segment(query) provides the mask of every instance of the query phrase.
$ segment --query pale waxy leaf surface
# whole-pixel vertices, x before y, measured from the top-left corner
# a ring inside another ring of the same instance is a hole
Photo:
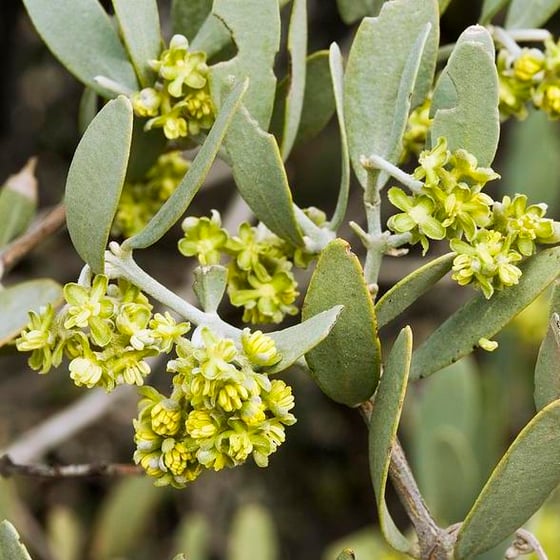
[[[560,0],[533,0],[529,2],[526,0],[512,0],[506,15],[505,26],[508,29],[525,28],[538,28],[548,21],[555,12],[560,9]]]
[[[385,0],[337,0],[337,6],[341,17],[345,24],[349,25],[366,16],[377,16]]]
[[[152,86],[155,81],[156,74],[150,66],[149,61],[158,58],[161,48],[161,40],[159,14],[156,0],[117,0],[112,0],[115,13],[127,50],[140,82],[143,87]]]
[[[12,524],[8,520],[3,520],[0,524],[0,560],[32,560],[26,548],[20,540],[20,536]]]
[[[139,88],[134,69],[120,40],[116,29],[112,24],[108,15],[97,0],[24,0],[25,7],[37,31],[52,52],[76,78],[105,97],[115,95],[109,93],[93,79],[98,75],[104,76],[120,84],[133,91]]]
[[[234,517],[228,544],[228,560],[279,560],[279,543],[273,519],[269,511],[259,504],[246,504],[239,509]]]
[[[536,298],[560,273],[560,246],[543,251],[531,257],[521,264],[522,275],[518,284],[498,291],[488,300],[481,294],[477,295],[449,318],[414,352],[410,379],[425,377],[447,366],[468,354],[478,345],[478,341],[482,338],[490,339],[504,327],[509,321]]]
[[[55,308],[62,300],[62,287],[52,279],[36,279],[7,287],[0,291],[0,347],[14,339],[29,322],[28,311],[39,312],[41,307],[51,303]]]
[[[484,0],[480,17],[478,22],[482,25],[487,25],[492,19],[503,7],[507,5],[510,0]]]
[[[339,192],[336,207],[329,227],[335,232],[342,225],[346,212],[348,202],[350,187],[350,163],[348,141],[345,125],[343,91],[344,93],[344,73],[342,57],[339,47],[336,43],[332,43],[329,52],[329,65],[332,82],[332,89],[334,94],[337,118],[339,128],[341,148],[341,175]]]
[[[307,38],[307,0],[293,0],[288,37],[288,48],[290,55],[290,76],[285,108],[284,125],[281,146],[281,153],[284,160],[288,158],[293,146],[298,132],[304,101],[306,76]]]
[[[466,518],[458,535],[455,553],[457,560],[471,558],[495,546],[523,525],[541,506],[552,491],[560,482],[560,439],[559,435],[560,417],[560,400],[556,400],[541,410],[525,427],[515,440],[494,470]]]
[[[380,373],[380,344],[377,334],[377,325],[373,306],[358,258],[350,250],[349,244],[340,238],[328,244],[320,256],[306,295],[301,316],[306,320],[335,305],[343,305],[344,309],[328,337],[305,356],[314,380],[326,395],[335,401],[351,406],[355,406],[369,398],[376,388]]]
[[[273,135],[262,130],[243,105],[234,117],[225,139],[226,148],[231,158],[233,175],[239,192],[260,221],[279,236],[295,245],[303,245],[303,240],[295,216],[290,188],[278,145]]]
[[[329,66],[329,51],[321,50],[313,53],[306,58],[306,72],[305,91],[300,122],[294,145],[296,147],[309,141],[322,131],[327,125],[335,111],[335,102],[332,87]],[[278,85],[276,93],[273,115],[271,121],[270,130],[281,142],[284,121],[286,96],[288,89],[289,77],[285,77]]]
[[[455,257],[455,253],[448,253],[431,261],[412,272],[390,288],[377,302],[375,307],[379,329],[398,316],[438,282],[442,278],[451,270],[452,264]]]
[[[98,111],[98,94],[91,87],[86,86],[83,91],[79,102],[78,119],[78,130],[81,137],[97,113]]]
[[[494,44],[487,30],[480,26],[472,26],[466,29],[459,38],[445,68],[438,79],[432,98],[431,114],[434,118],[431,130],[431,144],[434,145],[439,137],[446,137],[449,150],[465,149],[476,157],[480,166],[490,166],[496,152],[500,130],[498,104],[498,80],[496,67],[494,61]]]
[[[227,280],[227,269],[219,265],[212,265],[210,266],[200,266],[196,267],[193,274],[194,278],[193,283],[193,289],[204,311],[211,313],[216,311],[223,297],[225,291]]]
[[[560,398],[560,318],[558,314],[560,311],[560,285],[556,282],[552,293],[551,302],[551,315],[547,332],[544,339],[541,344],[538,355],[535,370],[535,383],[534,400],[538,411],[551,402]]]
[[[439,37],[439,20],[437,0],[395,0],[384,4],[378,17],[364,19],[359,27],[351,48],[345,75],[344,105],[350,153],[353,169],[364,188],[367,181],[367,172],[360,164],[360,157],[376,154],[387,159],[396,152],[393,135],[387,133],[396,127],[395,120],[401,127],[408,117],[408,112],[396,115],[397,101],[402,84],[401,80],[406,68],[410,68],[409,57],[414,55],[420,30],[429,22],[432,26],[421,59],[414,93],[413,106],[422,102],[429,92],[435,67]]]
[[[551,402],[560,398],[560,317],[555,312],[551,318],[547,332],[539,350],[535,371],[535,387],[534,400],[538,411]]]
[[[330,309],[322,312],[298,324],[279,331],[267,333],[275,342],[278,351],[281,355],[281,360],[275,365],[267,369],[267,373],[271,374],[285,370],[305,354],[326,338],[335,324],[343,308],[340,304]]]
[[[90,124],[77,147],[67,177],[65,196],[68,230],[76,251],[95,273],[102,273],[104,265],[104,254],[114,216],[117,208],[125,178],[131,143],[133,123],[133,113],[131,104],[128,98],[122,96],[108,102]]]
[[[280,20],[278,0],[214,0],[213,14],[222,21],[231,32],[238,51],[235,57],[227,61],[216,64],[210,68],[210,81],[213,97],[219,107],[224,96],[224,88],[231,80],[232,75],[236,81],[242,81],[249,77],[250,83],[244,102],[245,107],[263,130],[268,130],[273,107],[276,85],[276,79],[273,68],[280,41]]]
[[[241,101],[247,89],[247,83],[238,83],[225,99],[221,109],[207,137],[183,179],[171,196],[163,205],[142,231],[124,242],[123,246],[135,249],[148,247],[157,241],[179,220],[202,185],[212,165],[235,114],[241,106]]]
[[[381,529],[388,542],[396,549],[406,553],[411,547],[409,542],[396,526],[388,510],[385,498],[385,492],[392,452],[392,448],[395,441],[406,392],[412,351],[412,330],[407,326],[401,331],[392,348],[379,383],[369,424],[369,451],[370,473],[375,493]]]
[[[210,14],[212,9],[213,0],[172,0],[171,7],[171,18],[173,33],[185,35],[189,41],[193,40],[207,18]]]

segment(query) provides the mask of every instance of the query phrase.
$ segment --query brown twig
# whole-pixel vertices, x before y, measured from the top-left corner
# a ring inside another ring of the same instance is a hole
[[[7,478],[16,475],[43,478],[82,478],[116,476],[124,476],[139,475],[143,473],[141,467],[130,464],[87,464],[65,465],[25,464],[15,464],[7,454],[0,457],[0,477]]]
[[[64,203],[60,203],[49,212],[33,224],[26,233],[15,240],[0,252],[0,271],[3,273],[11,268],[22,258],[46,238],[56,232],[64,226],[66,216]]]

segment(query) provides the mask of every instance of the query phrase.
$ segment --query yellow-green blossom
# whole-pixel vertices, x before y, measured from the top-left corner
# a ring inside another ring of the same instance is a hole
[[[204,266],[209,265],[218,264],[221,257],[221,253],[225,246],[228,239],[228,234],[221,226],[221,219],[219,213],[213,209],[211,218],[201,217],[203,218],[187,217],[182,223],[182,228],[184,232],[184,236],[178,243],[179,251],[186,256],[197,256],[200,264]]]

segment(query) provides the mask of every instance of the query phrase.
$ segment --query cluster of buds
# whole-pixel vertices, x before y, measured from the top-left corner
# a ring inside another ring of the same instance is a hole
[[[184,236],[178,243],[179,251],[187,257],[197,256],[200,264],[204,266],[220,263],[224,254],[229,257],[228,270],[228,295],[233,306],[244,308],[242,321],[254,324],[263,323],[280,323],[286,315],[296,315],[299,309],[294,304],[298,296],[297,285],[292,269],[293,265],[304,269],[316,255],[291,245],[274,234],[260,222],[256,227],[246,223],[241,224],[237,236],[232,236],[222,227],[220,215],[217,211],[212,211],[211,218],[187,217],[182,224]],[[305,212],[320,227],[326,220],[324,213],[312,207]]]
[[[199,134],[201,130],[207,130],[212,126],[215,116],[215,109],[210,95],[208,81],[208,68],[206,64],[206,54],[202,52],[190,52],[187,38],[182,35],[174,35],[170,41],[169,48],[163,51],[159,59],[150,62],[151,67],[158,73],[158,80],[153,87],[145,88],[132,95],[132,104],[136,115],[140,117],[149,117],[144,129],[162,128],[165,136],[170,140]]]
[[[190,167],[190,162],[183,158],[179,150],[160,155],[156,162],[148,171],[143,181],[131,182],[125,182],[112,227],[112,235],[117,236],[130,237],[141,231],[175,190]]]
[[[178,358],[168,363],[167,370],[173,374],[173,390],[169,398],[150,387],[141,388],[143,398],[139,404],[139,417],[134,421],[136,449],[133,460],[144,468],[147,474],[156,478],[155,484],[160,486],[169,485],[180,488],[196,478],[205,469],[217,470],[242,464],[250,457],[261,467],[267,466],[269,457],[285,439],[285,427],[294,424],[296,419],[290,412],[294,405],[291,389],[281,380],[269,378],[265,370],[278,362],[281,358],[272,339],[259,331],[251,333],[245,328],[241,338],[241,349],[237,348],[233,340],[220,337],[206,327],[195,330],[191,342],[183,338],[177,346]]]
[[[515,55],[505,49],[499,51],[497,59],[497,65],[499,80],[500,104],[500,111],[503,118],[514,116],[523,120],[527,115],[527,103],[532,102],[534,106],[543,111],[551,118],[560,118],[560,44],[549,38],[544,43],[544,51],[534,48],[523,48]]]
[[[188,323],[176,323],[169,313],[153,315],[151,305],[145,295],[136,287],[124,280],[120,280],[117,284],[110,284],[106,276],[97,274],[89,286],[72,283],[66,284],[63,292],[66,303],[58,313],[50,304],[39,313],[30,312],[30,323],[15,342],[18,350],[32,352],[29,362],[31,368],[43,374],[60,365],[65,357],[69,360],[70,376],[77,386],[102,387],[108,392],[120,384],[143,385],[144,379],[151,371],[146,358],[162,353],[169,353],[177,342],[190,328]]]
[[[537,244],[557,243],[560,239],[560,224],[545,217],[546,204],[527,205],[526,195],[504,196],[500,203],[481,191],[487,182],[500,176],[490,168],[478,167],[477,160],[473,155],[462,149],[450,153],[445,138],[439,138],[435,148],[420,153],[419,164],[414,173],[414,178],[423,181],[421,188],[412,195],[408,195],[401,189],[393,186],[387,194],[391,203],[402,211],[388,219],[388,228],[397,233],[411,233],[411,244],[421,242],[424,255],[429,247],[429,240],[449,239],[451,249],[457,253],[453,266],[453,278],[461,285],[472,284],[481,289],[486,298],[490,298],[495,290],[518,283],[521,273],[517,265],[522,259],[535,253]]]

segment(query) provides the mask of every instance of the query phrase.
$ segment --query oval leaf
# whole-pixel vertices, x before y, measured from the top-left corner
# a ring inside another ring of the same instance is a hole
[[[188,1],[182,0],[172,0],[171,9],[171,17],[173,33],[185,35],[188,40],[192,42],[202,25],[211,12],[213,0],[192,0]]]
[[[458,535],[455,550],[455,557],[459,560],[470,558],[487,550],[496,545],[523,525],[542,505],[550,493],[560,482],[560,399],[550,404],[538,413],[527,425],[512,444],[491,475],[474,505],[466,518]]]
[[[250,78],[250,84],[244,103],[250,114],[258,123],[261,129],[267,130],[272,113],[276,84],[276,80],[273,68],[280,41],[280,20],[278,0],[214,0],[213,12],[230,30],[238,50],[237,54],[233,59],[211,66],[210,79],[213,97],[220,107],[225,85],[231,82],[232,75],[238,82]]]
[[[344,305],[344,310],[328,337],[305,356],[314,379],[318,385],[331,399],[349,406],[355,406],[369,398],[376,388],[380,373],[380,345],[377,335],[377,325],[371,297],[368,291],[359,260],[350,250],[348,243],[338,238],[328,244],[321,254],[309,286],[303,306],[302,316],[305,320],[335,305]]]
[[[536,0],[528,3],[527,0],[512,0],[506,16],[505,27],[509,29],[518,28],[538,28],[548,21],[553,14],[560,8],[560,0]]]
[[[367,16],[376,16],[381,8],[385,0],[337,0],[337,5],[341,18],[345,24],[349,25]]]
[[[448,253],[429,262],[425,265],[417,269],[408,275],[396,284],[379,299],[375,306],[379,329],[399,315],[431,288],[442,278],[448,273],[452,266],[453,261],[455,257],[455,253]]]
[[[326,311],[324,311],[294,326],[278,331],[267,333],[275,342],[278,351],[282,357],[280,362],[267,370],[267,374],[277,373],[286,369],[302,356],[308,352],[324,339],[330,332],[344,307],[338,305]]]
[[[393,446],[396,436],[406,392],[412,349],[412,332],[410,327],[405,327],[401,332],[393,345],[377,390],[369,426],[369,456],[371,477],[376,497],[381,529],[388,542],[396,549],[403,552],[411,550],[411,545],[397,528],[389,513],[385,499],[385,491]]]
[[[95,77],[101,75],[133,91],[139,88],[133,67],[128,59],[127,54],[109,17],[97,0],[34,0],[24,0],[25,7],[37,31],[53,53],[76,78],[105,97],[113,97],[115,93],[109,93],[95,81]]]
[[[240,193],[257,217],[261,221],[272,231],[282,238],[295,245],[303,245],[303,240],[296,219],[286,173],[277,143],[273,135],[263,131],[243,105],[234,117],[225,140],[227,150],[231,158],[233,175]]]
[[[535,387],[534,400],[538,411],[551,402],[560,398],[560,317],[557,313],[553,313],[550,321],[548,330],[539,350],[535,371]]]
[[[62,300],[62,288],[56,281],[48,279],[38,279],[25,282],[0,290],[0,347],[14,339],[29,322],[28,311],[39,312],[41,307],[50,303],[56,307]]]
[[[25,547],[20,540],[19,534],[10,522],[4,519],[0,524],[0,558],[3,560],[32,560]]]
[[[509,0],[484,0],[481,15],[478,22],[482,25],[486,25],[490,23],[491,19],[507,4],[508,4]]]
[[[292,8],[288,37],[288,48],[290,55],[290,83],[286,99],[283,131],[281,147],[281,152],[283,159],[287,159],[294,144],[299,127],[304,100],[306,76],[307,36],[307,0],[294,0]]]
[[[69,233],[75,248],[79,254],[95,273],[103,273],[104,253],[124,182],[132,137],[133,113],[131,104],[127,97],[121,96],[106,104],[90,124],[76,149],[67,177],[65,199],[67,210],[67,222]]]
[[[355,172],[364,189],[367,181],[367,172],[360,163],[360,158],[374,153],[390,160],[390,155],[397,152],[393,136],[387,133],[397,126],[404,128],[409,112],[395,113],[401,87],[401,80],[410,57],[419,55],[416,43],[420,30],[430,22],[431,29],[421,60],[415,91],[415,100],[423,101],[429,92],[435,67],[439,34],[437,0],[395,0],[384,4],[378,18],[365,18],[360,25],[350,51],[345,78],[344,104],[351,160]],[[381,69],[372,80],[373,68]]]
[[[193,289],[202,307],[205,312],[211,313],[216,311],[223,297],[225,291],[227,280],[227,269],[219,265],[214,265],[210,266],[200,266],[196,267],[193,274],[194,278],[193,285]]]
[[[446,137],[450,151],[465,149],[475,156],[480,166],[488,166],[492,163],[497,147],[499,137],[498,84],[497,70],[494,61],[494,44],[487,30],[480,26],[472,26],[466,29],[459,38],[445,68],[438,79],[432,100],[431,112],[434,116],[431,131],[431,142],[434,146],[439,137]]]
[[[131,60],[141,83],[143,87],[152,86],[155,81],[155,73],[149,64],[150,60],[157,59],[161,49],[161,41],[159,15],[156,0],[136,0],[132,3],[128,0],[113,0],[113,5],[120,29]]]
[[[211,130],[183,179],[170,197],[163,205],[143,230],[123,243],[123,247],[128,247],[135,249],[148,247],[157,241],[179,220],[202,185],[221,146],[226,133],[232,122],[247,88],[247,83],[238,83],[225,100]]]
[[[332,43],[329,52],[329,66],[334,96],[341,143],[341,176],[339,192],[336,207],[330,223],[330,227],[333,231],[337,231],[342,224],[345,216],[348,202],[350,186],[350,166],[348,140],[346,131],[344,114],[343,85],[344,74],[342,56],[338,45]]]
[[[526,260],[520,267],[523,273],[518,284],[496,292],[490,300],[486,300],[482,294],[477,295],[442,324],[414,353],[411,374],[412,379],[428,376],[473,351],[481,338],[491,339],[498,332],[517,314],[534,300],[560,273],[560,246],[542,252]]]

